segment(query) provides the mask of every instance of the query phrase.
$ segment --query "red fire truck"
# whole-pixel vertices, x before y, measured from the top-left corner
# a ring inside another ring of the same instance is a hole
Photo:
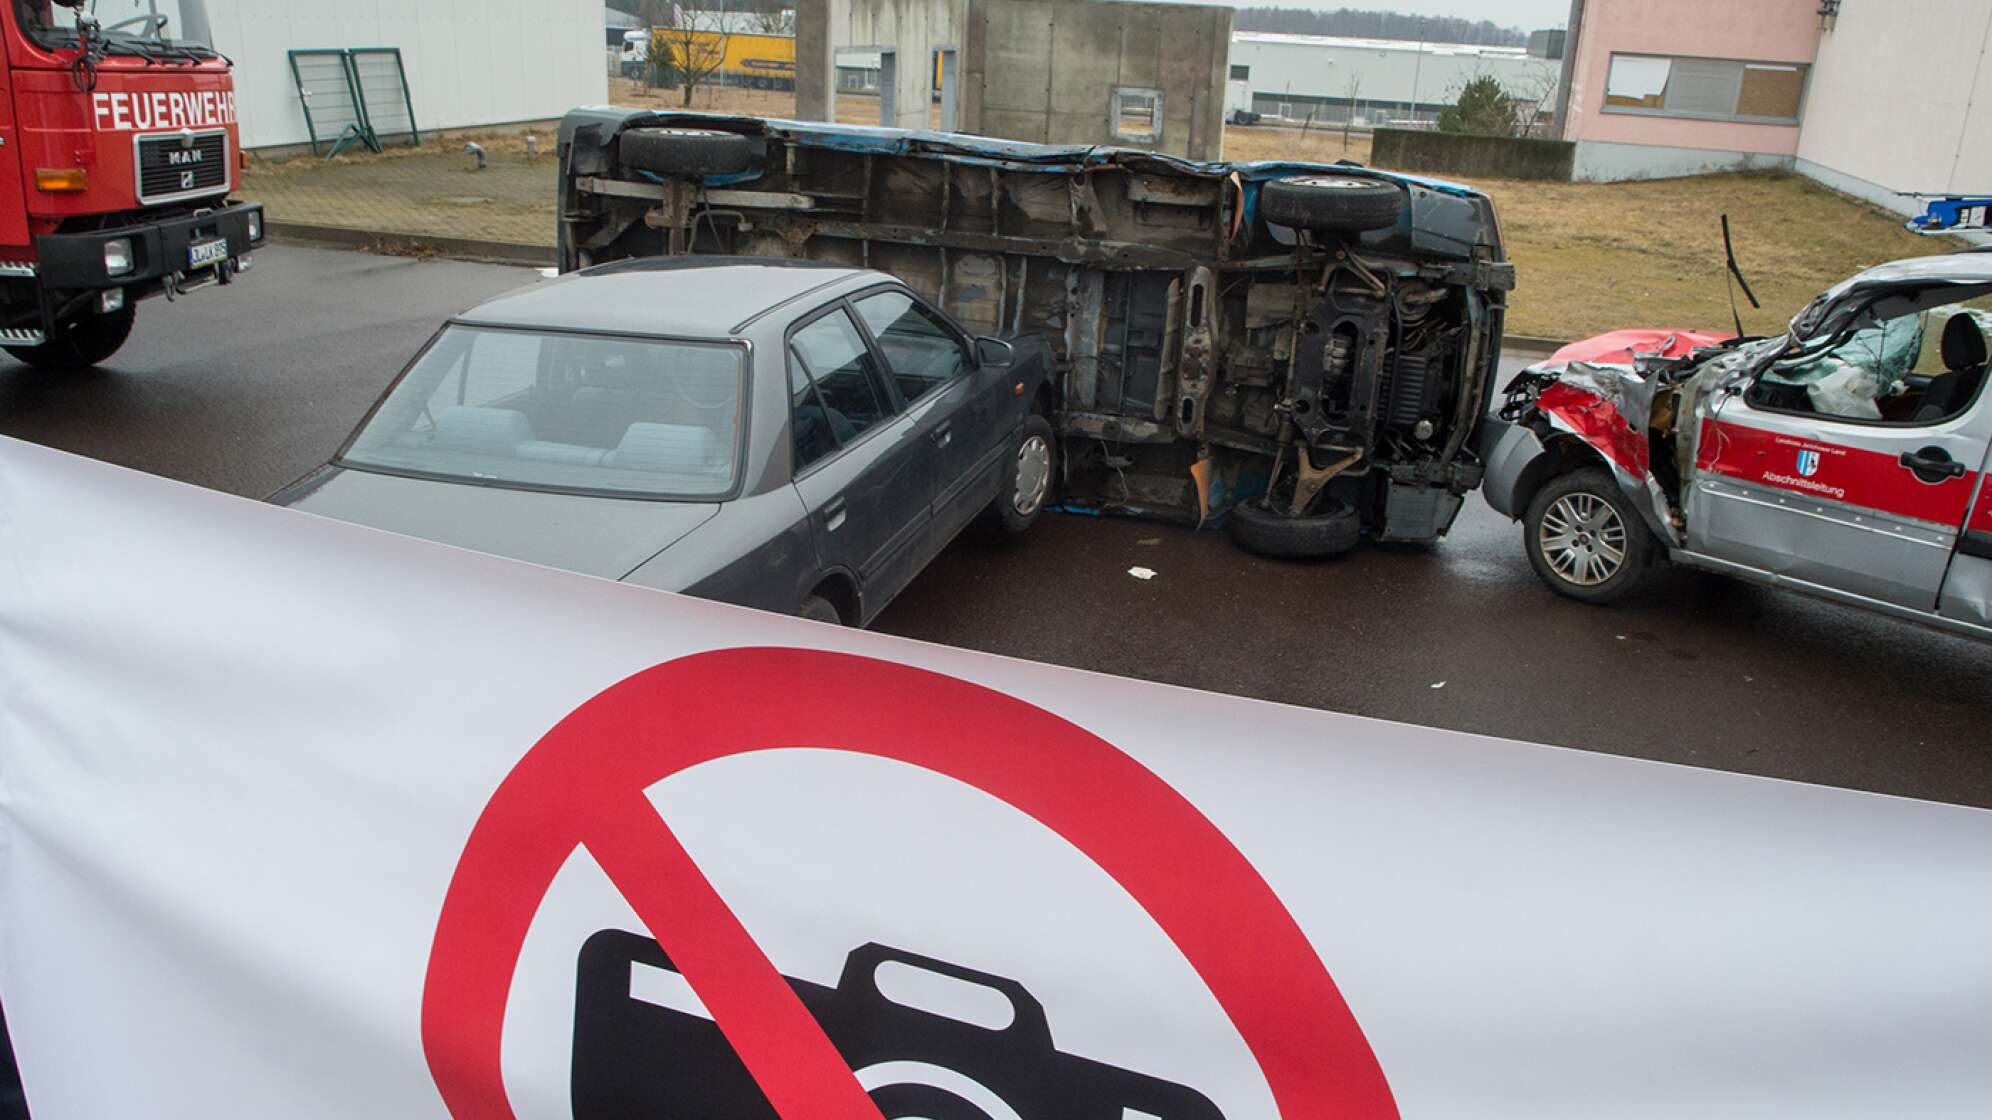
[[[0,37],[4,37],[6,78],[0,85],[0,349],[38,368],[75,368],[100,362],[118,350],[131,332],[137,301],[163,294],[172,299],[207,285],[229,283],[251,266],[250,252],[264,237],[261,206],[228,198],[239,178],[241,156],[230,62],[210,46],[201,0],[0,0]]]

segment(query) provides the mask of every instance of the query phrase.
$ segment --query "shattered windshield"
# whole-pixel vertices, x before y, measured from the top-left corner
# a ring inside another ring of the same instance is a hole
[[[78,25],[94,21],[106,54],[164,58],[216,58],[212,49],[205,0],[84,0],[75,4],[58,3],[53,0],[14,0],[17,18],[25,35],[38,45],[49,50],[75,49],[79,44]]]

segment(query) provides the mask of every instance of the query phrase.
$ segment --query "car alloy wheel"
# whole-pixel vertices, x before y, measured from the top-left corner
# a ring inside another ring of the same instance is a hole
[[[1051,470],[1051,451],[1048,441],[1040,435],[1032,434],[1026,437],[1019,446],[1017,462],[1016,481],[1012,498],[1013,507],[1019,515],[1028,516],[1035,513],[1044,500],[1049,489]]]
[[[1580,587],[1594,587],[1614,577],[1626,562],[1627,530],[1616,509],[1608,502],[1593,494],[1574,492],[1559,497],[1542,516],[1537,538],[1542,554],[1559,577]]]

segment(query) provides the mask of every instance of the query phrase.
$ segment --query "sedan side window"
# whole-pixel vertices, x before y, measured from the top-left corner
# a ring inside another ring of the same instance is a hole
[[[884,418],[886,413],[869,352],[848,314],[839,309],[795,331],[790,343],[790,373],[793,431],[797,471],[849,442]]]
[[[828,412],[822,405],[814,384],[802,360],[792,351],[789,365],[792,406],[792,436],[794,444],[794,470],[798,472],[835,451],[839,445],[838,436],[832,431]]]
[[[857,311],[874,336],[904,399],[910,402],[955,377],[964,368],[965,356],[957,335],[928,310],[902,292],[888,291],[855,300]]]

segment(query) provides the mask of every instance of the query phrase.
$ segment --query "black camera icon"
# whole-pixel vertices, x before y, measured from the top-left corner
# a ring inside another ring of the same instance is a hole
[[[1196,1089],[1056,1050],[1043,1007],[1020,983],[875,943],[851,951],[835,988],[785,977],[888,1120],[1224,1120],[1221,1111]],[[712,1120],[777,1120],[777,1113],[653,938],[619,930],[603,930],[588,938],[579,954],[571,1090],[574,1120],[625,1120],[636,1117]],[[888,962],[1001,993],[1013,1012],[1008,1026],[995,1029],[895,1002],[880,991],[877,974]]]

